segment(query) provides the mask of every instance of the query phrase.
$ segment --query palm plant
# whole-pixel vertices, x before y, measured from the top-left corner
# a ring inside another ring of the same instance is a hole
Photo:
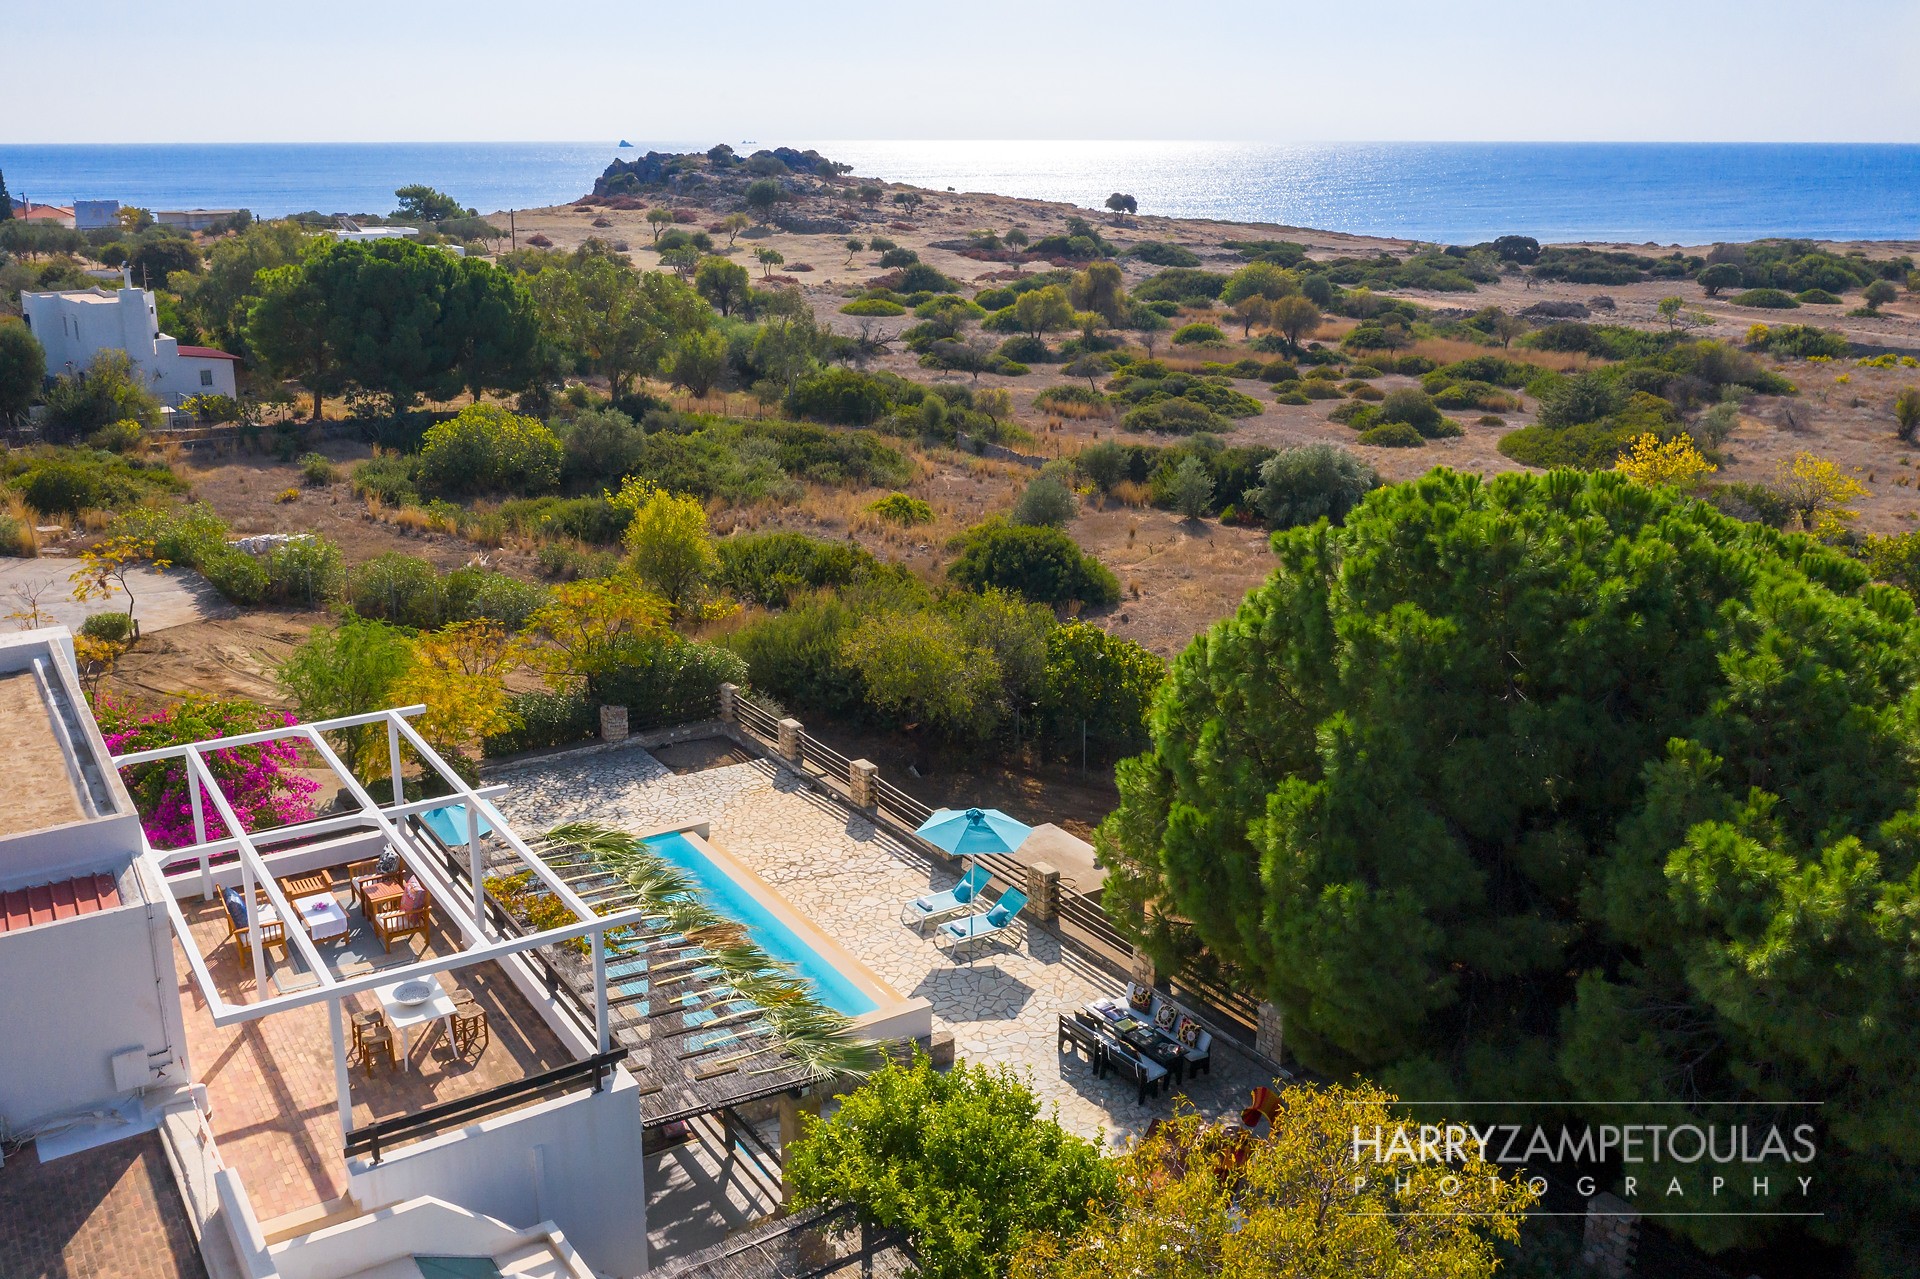
[[[751,941],[743,925],[715,911],[699,898],[693,878],[652,851],[638,836],[598,822],[571,822],[547,830],[536,850],[542,855],[564,851],[583,854],[621,880],[639,907],[662,922],[661,934],[678,934],[704,952],[704,961],[721,971],[728,989],[761,1009],[777,1049],[819,1081],[837,1077],[866,1078],[884,1065],[885,1055],[878,1043],[855,1034],[851,1019],[819,1002],[806,982]]]

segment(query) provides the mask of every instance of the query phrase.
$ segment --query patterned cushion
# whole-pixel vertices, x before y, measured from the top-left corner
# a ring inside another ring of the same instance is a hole
[[[1131,1008],[1144,1013],[1151,1008],[1154,996],[1151,987],[1135,983],[1129,983],[1128,992],[1128,1003]]]
[[[1177,1009],[1169,1003],[1161,1002],[1155,1011],[1154,1020],[1156,1027],[1161,1030],[1171,1032],[1177,1019],[1180,1015]]]
[[[400,857],[396,849],[389,847],[382,852],[375,865],[375,873],[383,875],[392,874],[398,871],[401,866]]]
[[[1197,1047],[1202,1030],[1201,1024],[1189,1016],[1182,1016],[1179,1021],[1176,1037],[1183,1046],[1190,1048]]]
[[[409,913],[419,909],[426,901],[426,892],[417,877],[409,876],[403,887],[400,902],[400,911]]]

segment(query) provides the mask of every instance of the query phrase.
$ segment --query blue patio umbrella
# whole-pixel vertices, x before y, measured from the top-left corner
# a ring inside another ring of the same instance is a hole
[[[917,834],[952,855],[965,856],[986,853],[1010,853],[1021,845],[1031,833],[1030,827],[996,809],[972,808],[965,810],[940,808],[918,827]]]

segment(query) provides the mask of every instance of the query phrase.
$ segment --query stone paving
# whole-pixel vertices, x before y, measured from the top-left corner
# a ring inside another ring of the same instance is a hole
[[[953,885],[955,874],[926,864],[863,816],[818,793],[766,759],[676,776],[637,746],[571,752],[489,770],[488,779],[510,786],[497,803],[525,836],[569,820],[599,820],[643,835],[708,820],[712,840],[752,867],[794,905],[904,996],[925,996],[933,1005],[935,1028],[952,1033],[959,1057],[1009,1065],[1026,1075],[1069,1130],[1119,1144],[1171,1109],[1167,1097],[1152,1095],[1140,1106],[1133,1089],[1112,1078],[1096,1079],[1086,1059],[1057,1051],[1057,1017],[1101,995],[1118,994],[1124,983],[1068,950],[1044,927],[1018,928],[1013,944],[979,951],[974,963],[955,963],[897,918],[905,901]],[[1238,1113],[1253,1087],[1269,1079],[1257,1062],[1216,1037],[1210,1073],[1180,1089],[1206,1114]]]
[[[0,1172],[0,1274],[9,1279],[207,1279],[187,1212],[177,1189],[158,1134],[150,1132],[41,1164],[31,1149],[10,1153]]]

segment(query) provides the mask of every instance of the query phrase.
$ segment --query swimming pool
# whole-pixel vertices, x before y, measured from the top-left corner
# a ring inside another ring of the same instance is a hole
[[[753,888],[719,865],[681,831],[650,835],[643,842],[663,859],[687,873],[712,908],[746,927],[754,943],[776,960],[792,965],[812,986],[822,1003],[847,1016],[856,1018],[875,1011],[880,1003],[798,934]]]

